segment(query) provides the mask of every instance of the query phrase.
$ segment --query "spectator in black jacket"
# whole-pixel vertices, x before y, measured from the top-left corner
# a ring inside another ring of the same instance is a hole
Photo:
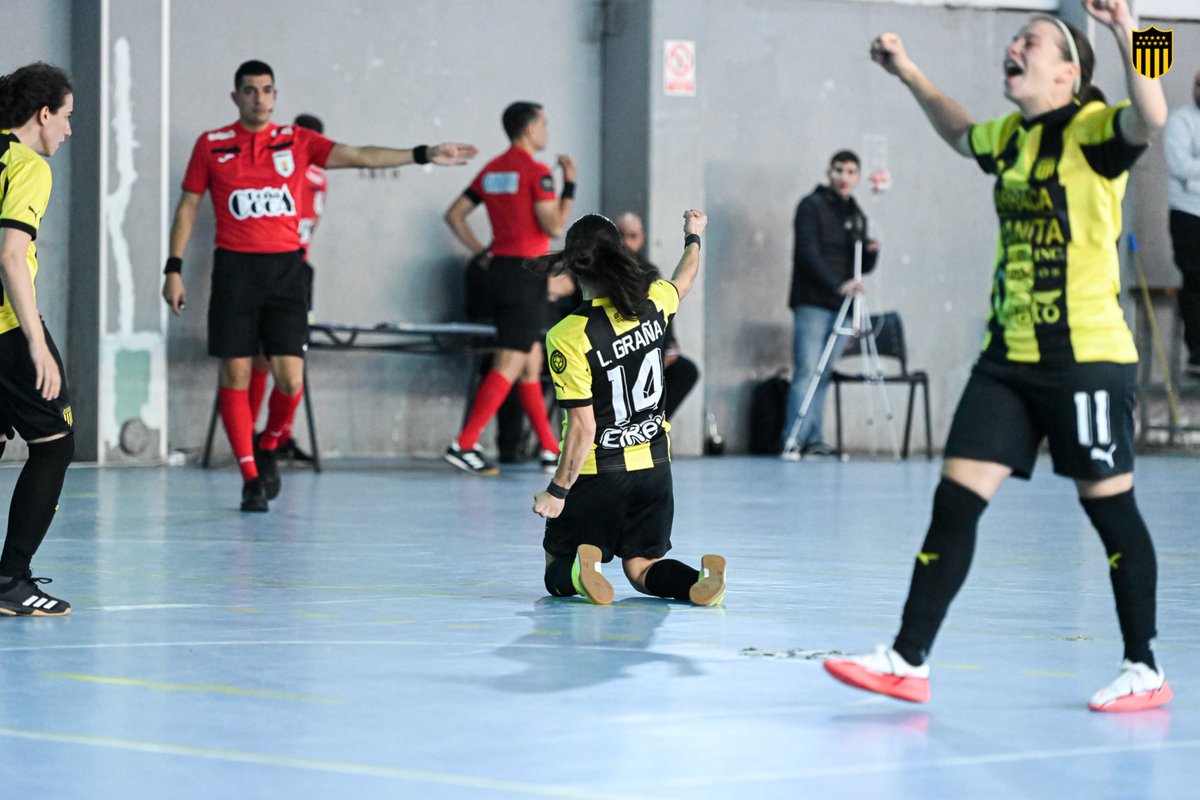
[[[867,219],[851,195],[861,179],[859,158],[851,150],[841,150],[832,157],[827,174],[829,184],[819,186],[798,204],[794,220],[794,242],[793,274],[789,303],[794,313],[794,365],[783,436],[786,443],[790,428],[797,421],[802,403],[827,341],[833,331],[839,309],[845,300],[863,292],[865,286],[854,278],[854,244],[857,238],[864,237],[862,273],[870,272],[876,264],[879,242],[865,238]],[[797,446],[804,457],[833,456],[835,451],[822,441],[824,403],[830,369],[827,368],[796,438]],[[834,355],[840,354],[845,342],[840,336]],[[784,458],[794,457],[794,453],[785,453]]]

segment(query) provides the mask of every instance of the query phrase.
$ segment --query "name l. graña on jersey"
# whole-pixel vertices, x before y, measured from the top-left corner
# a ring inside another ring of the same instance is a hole
[[[612,355],[613,361],[606,361],[603,353],[597,353],[599,361],[602,366],[609,366],[614,361],[622,358],[629,353],[655,343],[662,338],[664,331],[663,323],[659,320],[647,320],[630,332],[614,340],[612,347]]]

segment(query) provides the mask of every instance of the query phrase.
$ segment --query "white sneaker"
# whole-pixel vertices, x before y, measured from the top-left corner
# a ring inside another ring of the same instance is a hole
[[[1132,662],[1126,659],[1121,662],[1119,674],[1115,680],[1093,695],[1089,704],[1089,708],[1096,711],[1138,711],[1162,706],[1172,699],[1173,694],[1165,679],[1165,675],[1161,669],[1156,670],[1141,662]]]
[[[559,455],[549,450],[543,449],[540,453],[539,458],[540,464],[543,472],[547,474],[554,474],[557,470],[559,459]]]
[[[929,663],[918,666],[911,665],[891,647],[879,644],[874,653],[840,659],[829,659],[824,662],[825,669],[836,679],[853,687],[875,692],[911,702],[929,702]]]

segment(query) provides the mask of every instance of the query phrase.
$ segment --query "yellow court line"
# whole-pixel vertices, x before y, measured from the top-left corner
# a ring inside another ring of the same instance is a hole
[[[347,702],[343,699],[247,689],[231,685],[209,684],[175,684],[135,679],[73,673],[47,672],[41,674],[45,677],[106,685],[148,689],[160,692],[218,694],[297,702],[324,704],[341,704]]]
[[[76,734],[59,733],[4,727],[0,726],[0,736],[27,740],[84,745],[144,753],[198,758],[219,761],[299,769],[331,773],[400,779],[436,784],[457,786],[496,792],[500,791],[571,800],[638,800],[634,795],[599,793],[576,788],[530,784],[430,771],[257,753]]]

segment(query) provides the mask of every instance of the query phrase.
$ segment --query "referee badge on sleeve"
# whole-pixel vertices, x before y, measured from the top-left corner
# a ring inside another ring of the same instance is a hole
[[[548,175],[543,175],[540,181],[540,185],[543,191],[548,192],[554,192],[554,183],[552,175],[546,174]]]
[[[561,374],[567,369],[567,360],[564,354],[560,350],[556,349],[550,354],[549,363],[552,371],[557,374]]]

